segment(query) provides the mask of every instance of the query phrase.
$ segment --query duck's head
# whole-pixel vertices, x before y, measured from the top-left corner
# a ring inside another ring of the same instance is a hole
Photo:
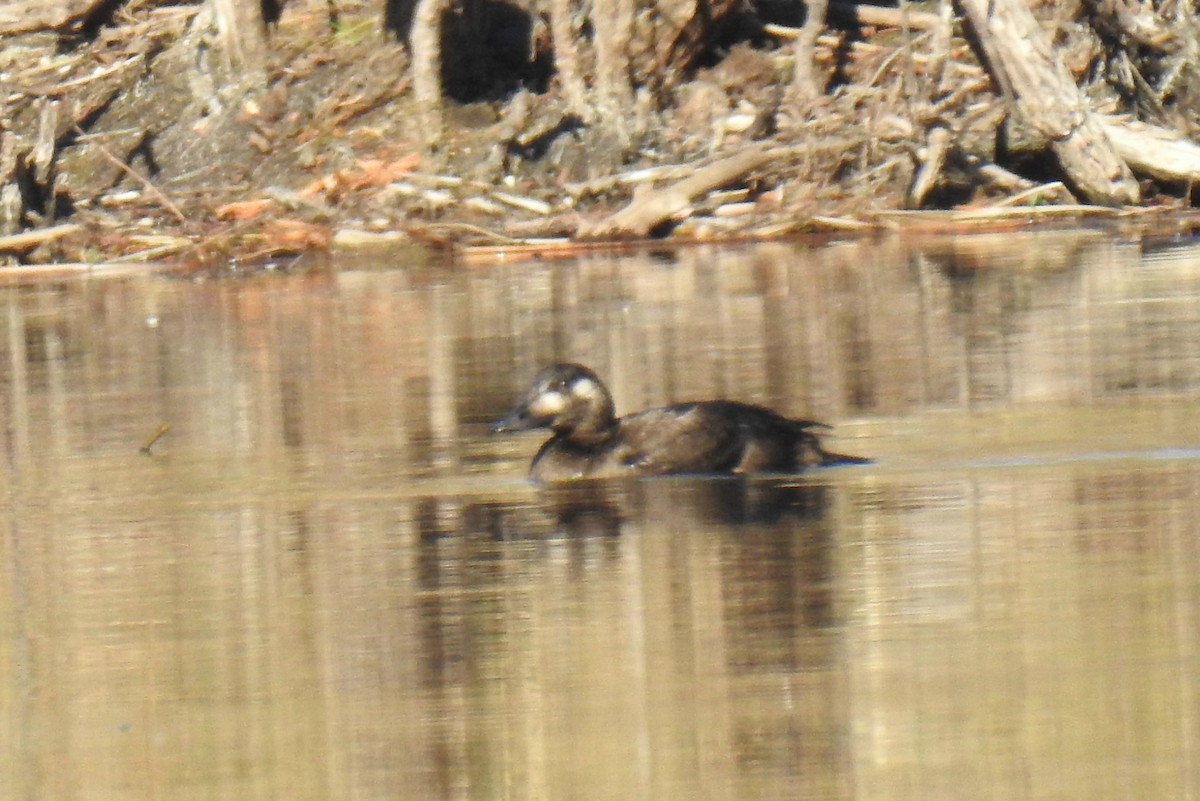
[[[492,431],[506,432],[548,427],[557,434],[582,441],[607,438],[613,429],[614,417],[613,405],[610,394],[598,377],[589,369],[579,364],[561,363],[543,368],[534,378],[529,388],[506,417],[493,424]]]

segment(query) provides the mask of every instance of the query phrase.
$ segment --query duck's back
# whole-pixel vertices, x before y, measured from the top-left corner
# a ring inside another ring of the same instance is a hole
[[[791,472],[826,461],[817,439],[808,429],[820,425],[809,421],[791,420],[762,407],[730,401],[709,401],[677,404],[620,417],[615,432],[606,442],[595,446],[579,445],[564,437],[555,436],[544,445],[535,458],[530,473],[537,480],[561,480],[567,478],[678,474],[726,474],[760,472]]]

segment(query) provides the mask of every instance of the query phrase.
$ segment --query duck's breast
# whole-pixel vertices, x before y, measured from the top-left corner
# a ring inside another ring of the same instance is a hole
[[[588,478],[609,478],[627,475],[636,475],[636,471],[624,462],[614,443],[597,446],[583,446],[575,444],[565,438],[556,436],[547,441],[533,459],[530,470],[530,479],[541,482],[567,481]]]

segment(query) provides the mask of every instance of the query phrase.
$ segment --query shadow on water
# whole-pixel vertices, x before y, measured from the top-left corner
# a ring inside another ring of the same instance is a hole
[[[777,579],[785,588],[777,596],[781,610],[794,604],[797,588],[803,588],[811,614],[804,617],[803,625],[829,624],[830,548],[833,525],[829,519],[829,496],[835,489],[816,483],[797,484],[795,480],[672,478],[651,480],[590,481],[538,488],[534,500],[467,502],[447,516],[442,498],[431,498],[419,503],[417,521],[424,563],[431,567],[422,574],[422,590],[437,592],[439,578],[448,574],[442,557],[452,559],[457,577],[470,583],[460,572],[476,564],[486,584],[489,564],[508,559],[528,567],[536,558],[566,558],[580,571],[599,564],[609,568],[628,546],[621,539],[636,539],[648,531],[687,539],[702,538],[721,547],[723,564],[755,567],[746,580],[757,584],[759,591]]]
[[[438,515],[431,511],[426,516],[429,536],[479,536],[496,541],[551,538],[574,539],[620,535],[623,525],[652,513],[647,504],[666,499],[673,503],[677,514],[697,525],[722,525],[747,529],[785,522],[793,525],[805,521],[819,521],[826,512],[828,487],[815,484],[797,484],[795,479],[682,477],[617,481],[583,481],[538,487],[534,502],[469,504],[463,512],[464,524],[461,531],[439,530]]]
[[[836,784],[847,745],[839,719],[838,662],[844,639],[837,620],[833,500],[838,488],[816,482],[692,478],[584,483],[540,488],[526,500],[467,503],[449,514],[438,498],[422,502],[415,588],[420,601],[414,624],[421,682],[439,707],[461,709],[449,720],[486,720],[500,711],[479,694],[481,676],[500,682],[520,708],[499,713],[541,731],[534,752],[517,756],[517,762],[571,755],[562,775],[608,775],[607,781],[640,783],[639,739],[710,730],[706,697],[728,683],[738,685],[740,711],[724,710],[720,745],[689,747],[658,768],[662,779],[688,797],[700,789],[679,770],[696,759],[721,759],[731,770],[763,775],[742,785],[758,792],[794,785],[824,789]],[[495,741],[481,732],[466,751],[484,763],[501,758]],[[546,707],[545,692],[569,694],[564,707]],[[675,699],[662,708],[649,699],[661,693]]]

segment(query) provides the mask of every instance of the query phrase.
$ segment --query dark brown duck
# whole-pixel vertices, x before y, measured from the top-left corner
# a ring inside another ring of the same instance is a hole
[[[586,478],[680,474],[796,473],[813,466],[868,463],[868,459],[826,452],[812,429],[828,427],[814,421],[789,419],[761,406],[722,400],[681,403],[616,417],[610,393],[593,371],[580,365],[565,363],[543,368],[508,416],[492,425],[497,433],[548,427],[554,435],[541,446],[531,463],[530,477],[537,481],[559,481]]]

